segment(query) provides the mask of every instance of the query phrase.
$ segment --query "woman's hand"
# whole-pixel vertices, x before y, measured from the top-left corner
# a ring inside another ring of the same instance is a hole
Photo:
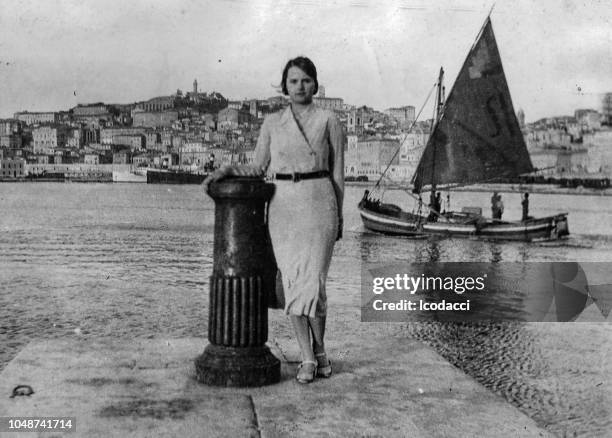
[[[208,192],[209,186],[212,182],[216,182],[225,178],[232,175],[232,166],[223,166],[208,175],[206,179],[202,183],[205,191]]]

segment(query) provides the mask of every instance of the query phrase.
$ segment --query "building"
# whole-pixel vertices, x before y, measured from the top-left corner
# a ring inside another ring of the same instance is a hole
[[[32,125],[46,123],[56,123],[60,121],[60,117],[59,113],[53,112],[32,112],[25,111],[21,112],[14,113],[14,118],[22,122],[26,125]]]
[[[0,148],[17,149],[22,147],[22,138],[20,134],[10,134],[8,135],[0,135]]]
[[[2,158],[0,161],[0,178],[20,178],[25,176],[25,160],[21,158]]]
[[[17,134],[21,133],[21,124],[23,123],[16,119],[0,119],[0,136]]]
[[[87,125],[95,127],[106,126],[113,120],[113,116],[107,105],[100,103],[99,104],[83,105],[78,105],[71,109],[73,120],[87,124]]]
[[[136,167],[148,167],[152,164],[154,160],[152,155],[149,153],[144,153],[142,154],[136,155],[132,157],[132,164]]]
[[[227,108],[235,109],[240,110],[242,109],[243,103],[242,101],[237,101],[233,100],[235,101],[228,101],[228,105]]]
[[[612,126],[612,93],[607,93],[603,96],[602,103],[602,118],[601,123],[608,126]]]
[[[416,127],[409,133],[405,134],[402,140],[399,155],[399,164],[406,167],[411,175],[415,173],[429,138],[429,131]]]
[[[145,135],[145,148],[148,150],[159,150],[161,147],[161,137],[160,132],[154,131],[148,131]]]
[[[153,112],[148,112],[141,109],[132,110],[132,123],[134,127],[165,128],[170,128],[179,118],[178,111],[168,110]]]
[[[57,125],[55,126],[41,126],[32,130],[33,148],[33,153],[53,153],[56,148],[62,148],[66,147],[68,136],[68,131],[66,127],[61,125]]]
[[[415,108],[412,106],[404,106],[397,108],[389,108],[386,112],[387,115],[397,121],[400,127],[404,129],[409,128],[415,119]]]
[[[344,104],[343,98],[331,98],[333,97],[328,98],[323,96],[314,96],[313,101],[317,106],[324,109],[335,110],[342,111]]]
[[[113,136],[112,145],[120,145],[127,146],[133,151],[137,151],[145,148],[145,135],[137,133],[127,134]]]
[[[114,137],[119,136],[126,136],[138,134],[145,136],[146,129],[142,127],[117,127],[115,128],[104,128],[100,130],[100,142],[103,144],[122,144],[120,143],[115,143]]]
[[[146,112],[159,112],[174,108],[174,96],[163,96],[161,97],[156,97],[144,102],[141,102],[136,105],[136,108],[140,109]]]
[[[588,159],[588,171],[594,173],[604,173],[612,176],[612,129],[607,129],[605,130],[599,131],[583,135],[583,146],[587,149]]]
[[[115,164],[131,164],[131,160],[132,156],[130,151],[121,151],[113,154],[112,163]]]
[[[348,132],[353,133],[359,133],[363,130],[364,120],[364,115],[362,109],[352,109],[349,113],[347,119],[347,128]]]
[[[569,134],[565,128],[549,128],[545,129],[534,129],[528,132],[525,138],[526,143],[529,150],[544,148],[565,148],[569,149],[571,146],[573,138],[571,134]]]
[[[348,149],[345,158],[345,176],[365,176],[370,180],[374,180],[380,177],[381,173],[389,164],[398,166],[399,162],[397,151],[400,146],[398,140],[374,138],[357,141],[355,146]]]
[[[575,118],[579,127],[582,133],[585,131],[589,132],[601,129],[601,123],[602,117],[600,113],[594,110],[590,109],[580,109],[575,111]]]
[[[220,111],[217,116],[217,124],[218,130],[227,130],[236,129],[249,123],[251,119],[251,115],[247,112],[242,111],[237,109],[228,107]]]

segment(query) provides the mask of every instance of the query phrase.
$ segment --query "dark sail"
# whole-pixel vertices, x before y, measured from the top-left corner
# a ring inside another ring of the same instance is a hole
[[[488,17],[481,34],[469,53],[444,106],[443,111],[426,146],[412,181],[417,192],[426,184],[439,184],[490,182],[500,178],[517,176],[534,170],[515,114],[490,20]]]

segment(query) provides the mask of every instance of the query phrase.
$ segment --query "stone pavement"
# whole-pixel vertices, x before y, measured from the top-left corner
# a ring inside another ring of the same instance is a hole
[[[167,339],[140,339],[132,341],[73,339],[28,344],[0,375],[0,416],[53,416],[76,417],[76,433],[0,433],[2,437],[202,437],[299,437],[303,436],[384,437],[550,437],[534,421],[451,365],[431,349],[404,335],[399,324],[365,324],[348,317],[332,325],[327,348],[334,365],[334,375],[329,379],[319,379],[309,385],[299,385],[294,379],[298,358],[297,347],[283,315],[271,316],[270,348],[282,362],[282,383],[260,388],[220,388],[201,385],[195,379],[194,359],[204,350],[207,340],[199,338]],[[34,395],[8,398],[17,384],[31,385]]]

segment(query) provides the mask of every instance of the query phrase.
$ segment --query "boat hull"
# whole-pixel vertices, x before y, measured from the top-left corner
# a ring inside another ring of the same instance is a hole
[[[512,240],[519,241],[554,240],[569,235],[569,227],[566,213],[542,218],[536,218],[518,222],[495,221],[479,217],[468,217],[462,214],[443,216],[436,222],[428,222],[425,217],[403,212],[390,214],[372,210],[360,205],[359,210],[364,226],[370,230],[392,235],[403,235],[411,237],[425,237],[431,235],[450,237],[478,238],[490,240]]]
[[[418,216],[413,215],[402,217],[397,217],[381,213],[368,210],[360,207],[360,214],[365,227],[373,231],[391,235],[402,235],[416,237],[424,234],[420,225],[426,219],[422,217],[420,221]]]
[[[146,182],[149,184],[201,184],[207,176],[207,174],[192,173],[190,172],[175,171],[157,170],[149,169],[146,175]]]

